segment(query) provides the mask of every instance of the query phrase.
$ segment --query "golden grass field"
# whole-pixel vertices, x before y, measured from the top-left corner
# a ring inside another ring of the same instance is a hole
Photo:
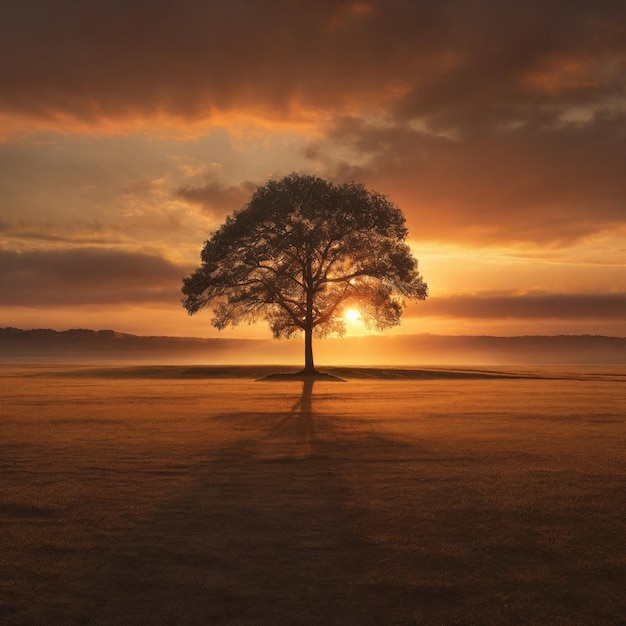
[[[275,368],[252,368],[0,366],[0,624],[321,624],[626,624],[626,369],[514,371],[524,376],[506,378],[501,372],[328,368],[346,382],[255,381]]]

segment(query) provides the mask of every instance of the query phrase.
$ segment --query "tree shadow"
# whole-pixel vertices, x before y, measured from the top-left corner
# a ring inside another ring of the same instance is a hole
[[[382,606],[372,622],[372,607],[363,604],[362,594],[370,586],[361,578],[369,563],[377,561],[376,548],[361,536],[361,510],[351,500],[348,476],[362,457],[371,456],[381,440],[357,430],[349,434],[336,426],[341,416],[315,410],[315,378],[307,378],[286,412],[233,412],[214,415],[212,420],[237,433],[236,437],[211,449],[196,466],[185,471],[194,479],[169,499],[157,503],[154,514],[136,522],[133,529],[113,539],[83,593],[91,600],[81,611],[89,623],[117,623],[136,620],[148,622],[155,616],[167,623],[263,624],[278,623],[317,624],[339,619],[343,623],[383,623],[387,609]]]
[[[299,413],[301,417],[312,417],[312,407],[313,387],[315,382],[315,378],[309,378],[304,380],[303,381],[302,392],[299,400],[292,406],[292,412],[296,412],[299,408]]]
[[[316,439],[316,429],[314,420],[313,405],[313,389],[315,382],[315,378],[311,377],[307,377],[302,382],[302,389],[300,395],[291,407],[290,411],[271,428],[268,434],[268,439],[288,439],[293,444],[300,446],[309,446],[313,445]]]
[[[118,451],[97,469],[97,500],[108,513],[84,517],[85,566],[70,580],[60,568],[58,578],[66,583],[61,593],[68,605],[58,605],[52,622],[84,624],[159,623],[180,624],[375,624],[400,622],[417,609],[410,582],[390,582],[386,572],[395,557],[380,541],[378,528],[383,524],[390,487],[401,482],[407,464],[418,456],[422,444],[394,437],[360,414],[353,404],[368,400],[312,377],[257,389],[227,396],[227,404],[210,407],[211,393],[207,393],[207,409],[187,409],[180,421],[171,403],[164,414],[157,401],[147,410],[137,438],[120,437]],[[142,439],[141,434],[167,418],[162,437]],[[407,492],[403,487],[392,495],[394,511],[400,509]],[[184,416],[198,412],[188,425]]]

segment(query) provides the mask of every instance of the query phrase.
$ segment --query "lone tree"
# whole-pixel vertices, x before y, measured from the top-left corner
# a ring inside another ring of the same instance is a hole
[[[418,272],[418,265],[405,241],[408,232],[402,211],[384,196],[354,182],[336,185],[317,177],[294,173],[278,181],[271,180],[257,189],[248,204],[228,217],[222,225],[203,245],[200,267],[184,280],[182,303],[190,315],[214,303],[212,325],[219,329],[242,322],[253,323],[260,319],[267,319],[275,338],[290,337],[304,331],[305,343],[305,374],[315,374],[312,344],[313,335],[345,334],[344,309],[350,306],[358,307],[366,327],[379,330],[399,324],[405,298],[424,300],[427,296],[427,286]]]

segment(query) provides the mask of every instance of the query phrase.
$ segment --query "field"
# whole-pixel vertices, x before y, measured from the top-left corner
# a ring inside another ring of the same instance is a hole
[[[256,381],[270,371],[262,368],[0,366],[0,624],[427,624],[626,624],[626,370],[622,368],[520,371],[328,369],[346,381]]]

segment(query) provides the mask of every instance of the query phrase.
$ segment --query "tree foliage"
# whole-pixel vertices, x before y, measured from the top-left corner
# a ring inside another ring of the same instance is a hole
[[[353,182],[336,185],[317,177],[294,173],[278,181],[272,180],[258,188],[246,205],[228,217],[222,225],[204,244],[200,267],[183,281],[183,305],[191,315],[209,305],[214,304],[212,324],[218,329],[244,322],[267,320],[275,337],[290,337],[299,332],[305,332],[305,370],[313,370],[311,337],[345,333],[343,310],[348,306],[358,307],[365,325],[379,330],[399,324],[405,298],[424,300],[427,296],[427,287],[419,273],[417,264],[406,242],[407,232],[403,212],[384,196]]]

